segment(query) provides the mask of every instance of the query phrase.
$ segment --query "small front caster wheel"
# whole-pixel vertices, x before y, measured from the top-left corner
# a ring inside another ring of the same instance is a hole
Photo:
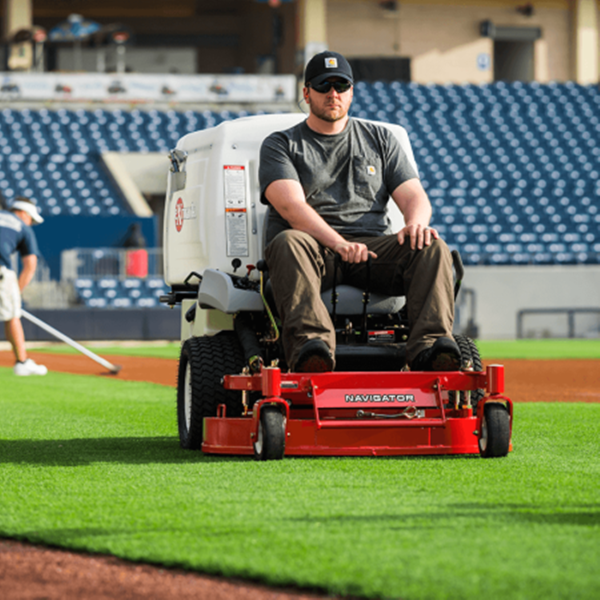
[[[484,404],[484,413],[481,425],[481,432],[479,440],[479,448],[481,457],[486,458],[502,457],[508,454],[510,442],[510,418],[509,413],[504,405],[495,403]]]
[[[279,407],[275,406],[262,406],[260,413],[260,419],[257,440],[253,443],[255,460],[279,460],[283,458],[285,450],[285,419]]]

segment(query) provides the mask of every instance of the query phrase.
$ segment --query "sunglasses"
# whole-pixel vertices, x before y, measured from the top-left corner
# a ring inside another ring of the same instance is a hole
[[[310,87],[319,93],[328,93],[332,88],[339,94],[347,92],[352,86],[351,82],[341,81],[334,82],[326,81],[320,84],[309,84]]]

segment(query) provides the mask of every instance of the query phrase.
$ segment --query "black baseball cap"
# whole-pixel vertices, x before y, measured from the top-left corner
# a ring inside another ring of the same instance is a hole
[[[305,70],[305,85],[312,84],[317,85],[323,82],[330,77],[339,77],[344,79],[353,85],[353,74],[352,69],[345,57],[338,53],[330,51],[324,51],[314,56],[307,64]]]

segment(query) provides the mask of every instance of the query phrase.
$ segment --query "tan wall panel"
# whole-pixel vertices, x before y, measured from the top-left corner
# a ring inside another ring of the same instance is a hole
[[[437,2],[401,2],[397,11],[393,13],[381,9],[377,2],[368,0],[330,0],[328,6],[328,32],[330,48],[351,57],[410,57],[413,81],[421,83],[481,83],[493,80],[493,63],[487,71],[478,70],[477,58],[480,53],[493,54],[493,44],[490,39],[480,37],[479,26],[482,21],[491,20],[494,24],[508,26],[542,27],[543,37],[535,46],[535,76],[542,81],[555,80],[569,80],[571,57],[571,15],[567,2],[558,1],[535,4],[535,14],[530,18],[517,13],[515,7],[524,3],[495,1],[484,4],[465,1],[459,3],[437,0]]]
[[[373,2],[364,2],[360,0],[328,0],[327,23],[328,42],[330,49],[340,52],[350,57],[387,56],[398,55],[399,47],[395,49],[394,45],[400,33],[399,10],[398,15],[389,15]]]
[[[437,48],[418,54],[412,61],[411,68],[413,81],[423,83],[437,83],[442,84],[451,82],[458,83],[472,83],[477,84],[488,83],[493,80],[493,42],[488,38],[479,38],[479,39],[442,51]],[[477,58],[481,53],[490,56],[490,68],[486,70],[477,69]]]
[[[598,82],[598,8],[596,0],[575,0],[573,10],[573,43],[574,47],[573,58],[573,79],[582,84],[592,84]]]
[[[535,41],[534,58],[534,74],[535,80],[541,83],[546,83],[551,82],[549,64],[549,51],[547,39],[540,39]]]

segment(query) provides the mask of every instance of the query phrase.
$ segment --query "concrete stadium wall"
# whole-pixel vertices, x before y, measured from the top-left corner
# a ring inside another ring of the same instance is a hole
[[[327,6],[327,29],[330,48],[352,58],[381,57],[407,57],[411,59],[412,82],[421,83],[488,83],[494,80],[493,53],[493,39],[481,36],[480,23],[488,19],[496,25],[516,27],[542,28],[542,37],[534,43],[534,77],[537,82],[564,81],[572,78],[571,67],[573,60],[571,54],[572,16],[568,0],[541,0],[535,3],[534,15],[527,17],[517,12],[516,7],[521,3],[508,0],[468,0],[458,3],[454,0],[405,0],[399,2],[395,11],[384,11],[378,3],[361,0],[329,0]],[[481,68],[481,55],[487,55],[489,63],[485,68]]]
[[[180,323],[181,317],[179,308],[170,309],[163,307],[154,309],[91,309],[81,308],[58,310],[42,309],[31,311],[35,316],[69,337],[79,342],[93,340],[180,340]],[[23,318],[22,321],[27,341],[58,341],[52,335]],[[4,340],[4,328],[0,328],[0,340]]]
[[[600,308],[600,265],[584,266],[467,266],[462,288],[475,290],[476,296],[476,308],[475,321],[479,327],[479,338],[484,339],[511,339],[517,336],[517,314],[521,309],[568,308]],[[524,335],[531,337],[567,337],[567,315],[545,315],[526,317],[523,324]],[[577,315],[575,321],[576,336],[600,336],[600,319],[597,315]],[[461,320],[465,325],[466,313],[462,313]]]

